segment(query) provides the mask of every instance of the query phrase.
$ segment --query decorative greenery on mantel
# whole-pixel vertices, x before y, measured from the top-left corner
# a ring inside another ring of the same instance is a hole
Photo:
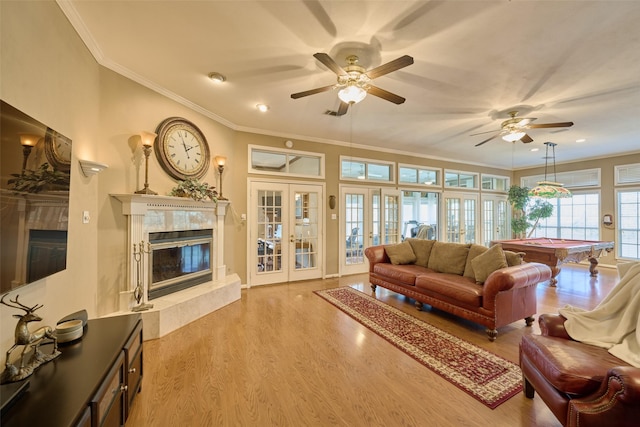
[[[31,193],[39,193],[48,190],[69,190],[70,181],[70,177],[69,173],[50,169],[49,163],[43,163],[37,170],[25,170],[20,174],[11,174],[14,178],[8,180],[8,184],[10,184],[13,191]]]
[[[169,195],[179,197],[191,198],[197,201],[203,201],[210,200],[217,203],[218,194],[214,187],[205,182],[201,182],[196,179],[189,178],[182,181],[175,187],[171,191]]]
[[[550,217],[553,213],[553,205],[546,201],[538,198],[534,198],[534,202],[529,204],[531,197],[529,194],[529,188],[512,185],[509,190],[508,199],[513,209],[513,216],[511,222],[512,231],[516,238],[523,238],[528,228],[532,228],[526,237],[531,237],[540,220]]]

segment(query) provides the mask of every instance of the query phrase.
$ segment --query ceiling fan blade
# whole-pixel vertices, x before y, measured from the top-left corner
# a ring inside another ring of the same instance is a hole
[[[386,100],[392,102],[396,104],[400,104],[405,103],[406,99],[402,97],[375,86],[370,86],[370,88],[366,91],[370,94]]]
[[[335,115],[339,117],[347,113],[349,106],[349,104],[342,101],[341,101],[340,105]]]
[[[335,85],[331,85],[327,86],[313,89],[301,92],[295,93],[291,95],[291,98],[296,99],[307,96],[327,91],[333,89]]]
[[[414,63],[414,60],[411,56],[405,55],[401,57],[387,63],[379,66],[370,70],[365,73],[371,80],[389,73],[405,67]]]
[[[519,127],[520,127],[528,125],[535,120],[537,119],[535,118],[523,118],[515,125]]]
[[[319,61],[336,74],[340,76],[348,76],[347,72],[334,61],[328,54],[324,53],[315,53],[313,56]]]
[[[526,134],[519,140],[524,143],[529,143],[533,142],[533,139],[527,134]]]
[[[544,128],[565,127],[570,127],[575,123],[571,122],[560,122],[558,123],[535,124],[529,125],[528,124],[528,128]]]
[[[480,135],[482,134],[493,133],[497,132],[501,133],[504,131],[502,130],[490,130],[492,131],[487,131],[471,134],[469,135],[472,136]]]
[[[475,145],[476,147],[480,146],[493,139],[499,136],[503,132],[499,132],[489,138]]]

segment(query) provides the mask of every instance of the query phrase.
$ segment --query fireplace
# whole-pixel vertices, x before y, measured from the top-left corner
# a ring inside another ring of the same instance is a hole
[[[127,279],[119,293],[119,310],[109,315],[120,315],[129,313],[138,306],[136,295],[141,295],[141,303],[154,306],[142,312],[144,340],[161,337],[199,318],[240,299],[240,279],[236,273],[227,273],[224,261],[224,219],[229,201],[205,202],[184,198],[156,195],[112,194],[122,205],[122,214],[127,217],[127,241],[125,251]]]
[[[149,275],[151,279],[148,291],[149,300],[200,284],[212,280],[212,255],[213,229],[203,229],[201,230],[193,230],[149,233]]]

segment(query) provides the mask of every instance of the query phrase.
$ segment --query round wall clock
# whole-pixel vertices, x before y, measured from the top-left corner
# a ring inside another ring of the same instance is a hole
[[[170,117],[161,122],[156,131],[158,140],[154,146],[155,154],[162,168],[172,177],[179,180],[184,180],[190,178],[198,179],[204,176],[209,167],[210,157],[210,150],[205,137],[196,125],[185,119],[177,117]]]
[[[70,139],[49,128],[47,128],[44,141],[45,154],[49,163],[56,170],[69,172],[71,165],[71,151],[72,143]]]

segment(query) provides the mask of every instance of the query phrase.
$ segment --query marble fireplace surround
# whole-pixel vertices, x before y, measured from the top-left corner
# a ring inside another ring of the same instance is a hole
[[[203,202],[178,197],[155,195],[125,194],[111,194],[122,203],[122,214],[127,217],[127,277],[126,288],[120,292],[119,311],[111,315],[120,315],[131,312],[136,303],[133,294],[137,284],[137,271],[133,251],[140,242],[149,242],[149,232],[213,229],[213,253],[212,266],[213,280],[148,301],[149,265],[148,253],[143,255],[144,265],[142,269],[143,301],[152,303],[154,308],[142,312],[143,322],[143,334],[145,340],[159,338],[199,318],[240,299],[240,277],[236,274],[226,275],[226,267],[224,263],[224,219],[229,201]]]

